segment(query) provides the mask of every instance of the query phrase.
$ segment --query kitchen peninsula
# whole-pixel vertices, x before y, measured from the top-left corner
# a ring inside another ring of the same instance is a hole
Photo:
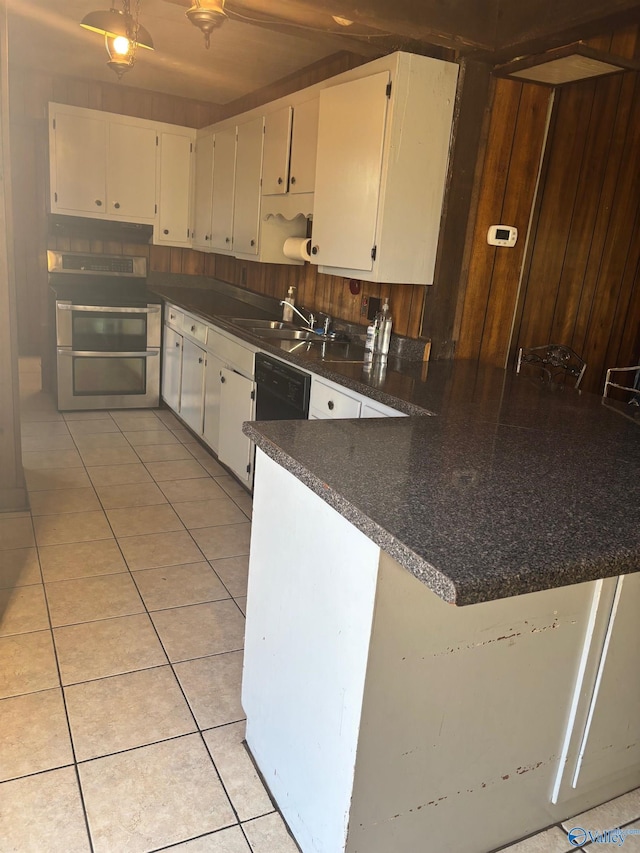
[[[410,398],[438,416],[379,420],[247,423],[244,430],[258,445],[249,582],[243,703],[247,717],[247,742],[266,781],[304,853],[383,853],[408,851],[474,853],[486,852],[640,785],[640,680],[636,661],[640,640],[640,535],[637,522],[639,444],[637,426],[602,407],[597,397],[541,385],[521,376],[465,362],[430,365],[425,379],[414,384]]]

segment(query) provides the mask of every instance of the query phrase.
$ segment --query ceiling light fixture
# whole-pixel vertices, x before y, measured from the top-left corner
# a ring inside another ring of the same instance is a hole
[[[225,0],[195,0],[194,5],[186,11],[186,15],[191,23],[199,28],[204,35],[206,48],[210,48],[210,36],[212,31],[221,26],[227,17],[224,7]]]
[[[105,48],[109,56],[107,64],[117,75],[119,80],[134,64],[137,47],[154,50],[153,41],[150,34],[139,22],[140,0],[136,0],[133,14],[131,13],[130,0],[122,0],[122,9],[117,9],[113,4],[110,10],[100,10],[87,14],[80,23],[81,27],[105,36]]]
[[[640,62],[611,54],[595,49],[584,43],[578,42],[537,55],[522,57],[494,69],[494,74],[498,76],[550,86],[560,86],[586,79],[617,73],[628,70],[640,71]]]

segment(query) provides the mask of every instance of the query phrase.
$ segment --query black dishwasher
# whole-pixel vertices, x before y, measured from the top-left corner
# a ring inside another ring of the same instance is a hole
[[[277,420],[306,419],[308,415],[311,376],[263,353],[257,353],[255,361],[255,376],[257,392],[256,407],[256,420]]]

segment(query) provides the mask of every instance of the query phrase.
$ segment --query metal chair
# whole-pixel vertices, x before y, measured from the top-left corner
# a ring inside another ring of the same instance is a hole
[[[640,365],[627,367],[611,368],[607,370],[603,393],[603,397],[607,398],[612,388],[618,389],[629,395],[628,404],[638,406],[640,406]],[[615,373],[634,373],[635,375],[629,385],[626,385],[613,381],[612,376]]]
[[[567,376],[575,378],[574,388],[578,389],[587,366],[585,361],[573,351],[569,346],[549,344],[544,346],[530,347],[521,347],[518,354],[516,372],[520,373],[522,365],[533,366],[541,371],[541,378],[546,378],[550,381],[556,383],[561,381],[566,382]]]

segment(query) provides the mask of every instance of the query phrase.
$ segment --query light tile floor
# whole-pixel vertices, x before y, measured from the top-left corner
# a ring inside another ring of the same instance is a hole
[[[243,745],[244,723],[240,697],[251,499],[168,411],[59,413],[40,387],[39,363],[28,358],[21,363],[23,451],[32,512],[0,514],[0,850],[22,853],[145,853],[167,849],[192,853],[294,853],[298,849],[264,788]],[[640,830],[640,793],[640,789],[503,849],[503,853],[566,853],[575,849],[602,849],[596,843],[579,848],[568,840],[572,827],[603,830],[621,827]],[[640,833],[625,837],[623,853],[640,852]]]
[[[201,853],[295,853],[297,849],[244,748],[244,716],[240,701],[251,499],[167,410],[60,414],[40,388],[39,364],[29,359],[20,363],[23,449],[31,512],[0,514],[0,850],[27,853],[137,853],[167,849]]]

